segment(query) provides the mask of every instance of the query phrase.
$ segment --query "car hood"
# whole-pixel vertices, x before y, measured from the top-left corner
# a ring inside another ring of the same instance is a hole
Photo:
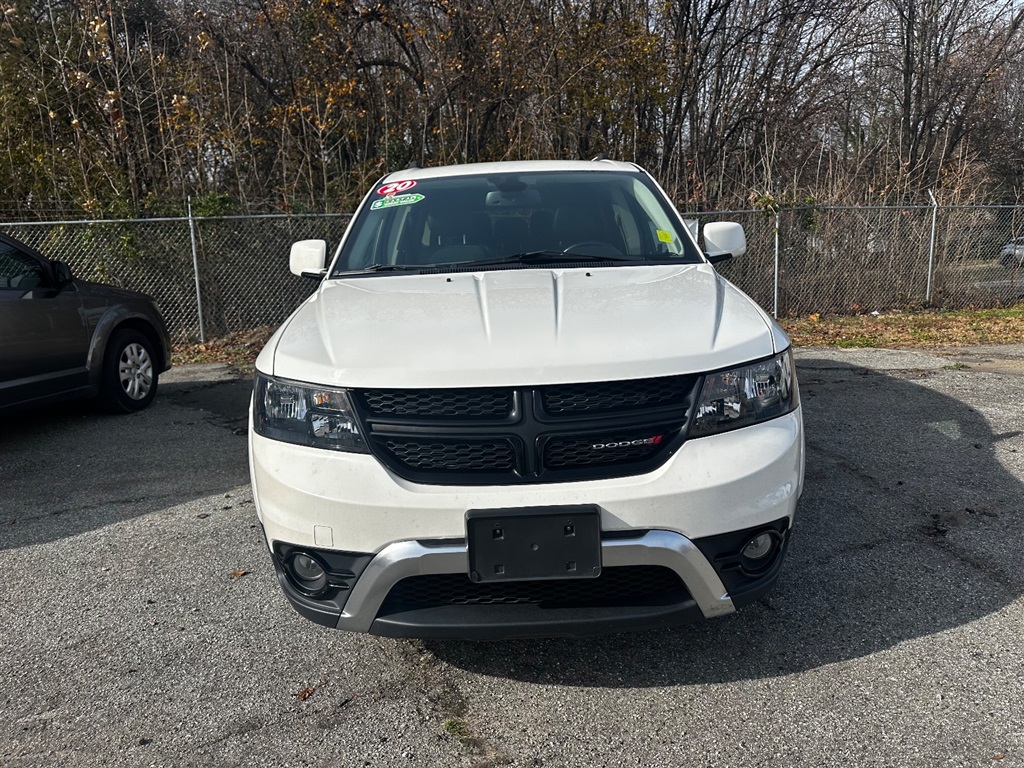
[[[718,369],[771,355],[785,337],[750,299],[706,265],[552,269],[524,269],[425,275],[398,275],[329,280],[293,314],[272,339],[256,363],[261,371],[296,380],[353,387],[448,387],[522,385],[642,378]]]
[[[74,282],[79,291],[84,295],[116,301],[139,301],[152,303],[153,299],[148,294],[103,283],[97,283],[75,278]]]

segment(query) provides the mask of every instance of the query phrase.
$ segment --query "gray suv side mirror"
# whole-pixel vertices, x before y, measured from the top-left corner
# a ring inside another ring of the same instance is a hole
[[[61,261],[53,261],[53,272],[57,290],[61,290],[69,286],[73,281],[73,276],[70,267],[65,263]]]

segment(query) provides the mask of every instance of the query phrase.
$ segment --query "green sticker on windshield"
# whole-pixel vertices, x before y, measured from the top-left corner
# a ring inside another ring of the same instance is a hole
[[[665,243],[672,243],[674,240],[673,236],[670,232],[663,230],[657,230],[656,233],[659,241]]]
[[[371,203],[371,210],[378,210],[398,206],[414,204],[424,199],[424,195],[416,193],[411,194],[395,195],[382,198]]]

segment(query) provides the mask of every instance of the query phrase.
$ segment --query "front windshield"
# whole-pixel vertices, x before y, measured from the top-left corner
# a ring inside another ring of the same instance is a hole
[[[354,222],[331,276],[367,269],[432,267],[439,265],[463,265],[542,254],[572,262],[588,258],[605,260],[613,264],[636,262],[698,263],[702,261],[674,211],[645,174],[601,171],[499,173],[389,182],[374,191]]]

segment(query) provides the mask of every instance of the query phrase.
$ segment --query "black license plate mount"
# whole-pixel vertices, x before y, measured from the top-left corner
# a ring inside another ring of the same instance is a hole
[[[466,515],[470,579],[475,582],[533,580],[575,578],[595,578],[601,574],[601,534],[599,509],[592,505],[479,510],[470,510]]]

